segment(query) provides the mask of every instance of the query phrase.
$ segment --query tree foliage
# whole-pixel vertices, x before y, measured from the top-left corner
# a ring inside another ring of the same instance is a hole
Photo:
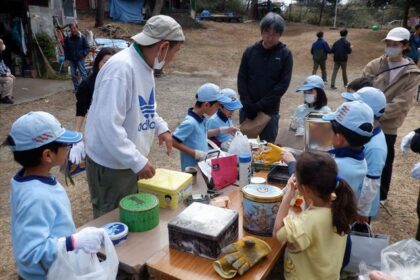
[[[420,12],[420,1],[418,0],[368,0],[367,3],[368,6],[380,7],[384,7],[390,5],[401,7],[404,9],[403,26],[407,27],[408,18],[410,9],[412,8],[416,10],[416,12]]]

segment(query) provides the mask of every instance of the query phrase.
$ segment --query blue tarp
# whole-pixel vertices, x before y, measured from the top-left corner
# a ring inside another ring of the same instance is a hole
[[[144,4],[144,0],[110,0],[109,3],[110,17],[117,21],[126,22],[137,23],[141,23],[144,19],[142,12],[142,9]]]
[[[129,46],[129,42],[126,41],[121,39],[117,39],[99,38],[95,38],[95,41],[99,49],[100,48],[105,47],[109,47],[121,50],[126,48]]]

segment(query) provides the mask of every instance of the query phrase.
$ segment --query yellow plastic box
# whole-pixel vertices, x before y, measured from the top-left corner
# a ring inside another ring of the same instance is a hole
[[[150,179],[142,179],[138,181],[138,186],[139,192],[145,192],[153,194],[157,196],[159,200],[159,204],[161,208],[165,208],[168,206],[173,209],[177,208],[180,202],[184,201],[188,196],[192,194],[192,175],[187,173],[181,172],[165,169],[157,168],[155,176]]]

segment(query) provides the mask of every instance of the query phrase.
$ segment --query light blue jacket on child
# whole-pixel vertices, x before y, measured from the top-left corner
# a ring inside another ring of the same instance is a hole
[[[350,186],[355,194],[356,202],[360,195],[362,183],[367,173],[367,165],[363,149],[359,150],[348,147],[343,148],[337,148],[329,151],[332,155],[338,167],[338,175],[344,179]]]
[[[190,108],[184,120],[175,130],[172,136],[174,139],[192,149],[197,150],[204,151],[204,152],[208,150],[207,139],[207,121],[205,118],[198,115]],[[186,167],[193,166],[197,166],[197,160],[193,157],[183,152],[180,152],[181,162],[181,171],[184,171]]]
[[[10,197],[11,219],[11,231],[13,247],[13,252],[15,257],[19,275],[25,279],[31,280],[46,279],[47,272],[57,256],[57,238],[69,236],[75,232],[75,226],[72,218],[70,201],[63,187],[56,181],[55,177],[28,176],[23,177],[24,170],[22,168],[11,180],[11,192]]]
[[[232,119],[227,117],[219,110],[214,115],[209,118],[208,123],[208,130],[215,129],[222,127],[233,127],[233,124]],[[221,143],[227,142],[232,140],[234,136],[233,135],[228,133],[223,133],[225,134],[219,134],[214,137]]]

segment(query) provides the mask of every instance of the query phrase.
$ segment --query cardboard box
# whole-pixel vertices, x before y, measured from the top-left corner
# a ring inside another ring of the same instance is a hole
[[[142,179],[138,181],[138,186],[139,192],[145,192],[153,194],[157,196],[159,200],[159,204],[161,208],[165,208],[169,206],[170,208],[175,209],[178,207],[179,203],[183,202],[192,192],[192,175],[187,173],[164,169],[157,168],[155,176],[150,179]]]
[[[238,239],[238,226],[239,214],[235,210],[220,208],[215,206],[194,202],[176,217],[168,223],[169,241],[170,247],[211,259],[217,259],[221,254],[221,249],[230,244]]]

